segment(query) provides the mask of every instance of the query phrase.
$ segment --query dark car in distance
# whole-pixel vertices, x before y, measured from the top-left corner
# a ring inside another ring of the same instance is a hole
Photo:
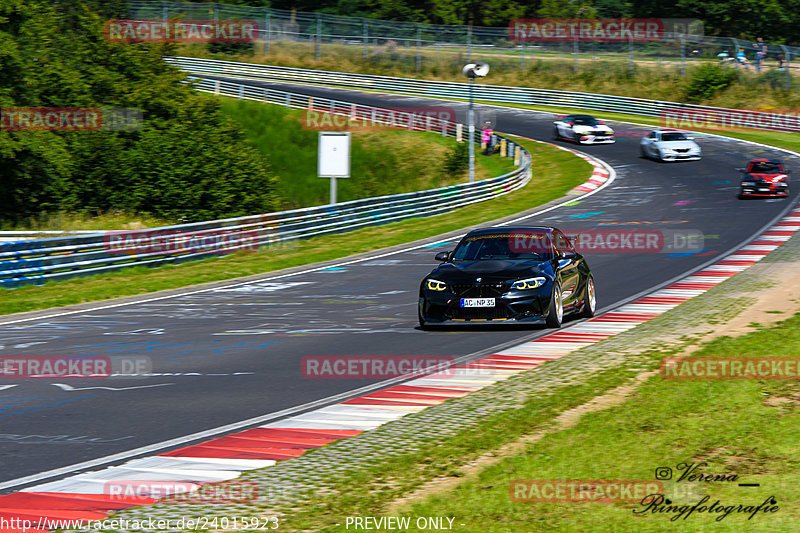
[[[424,278],[420,286],[418,315],[420,327],[451,323],[543,323],[552,328],[559,328],[566,314],[578,314],[585,317],[593,317],[596,307],[595,287],[591,271],[584,257],[576,252],[570,240],[558,229],[551,227],[497,227],[475,230],[466,235],[453,250],[436,254],[435,259],[442,263]]]
[[[789,184],[788,175],[790,171],[786,170],[781,160],[773,159],[751,159],[744,171],[739,195],[740,199],[751,197],[787,197],[789,193]]]

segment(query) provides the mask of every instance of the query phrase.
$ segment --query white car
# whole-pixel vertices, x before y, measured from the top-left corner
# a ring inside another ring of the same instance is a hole
[[[643,157],[650,157],[658,159],[662,161],[695,160],[701,159],[701,148],[691,137],[680,131],[661,130],[657,130],[652,132],[643,138],[640,145],[641,153]]]
[[[558,119],[554,123],[554,135],[556,139],[565,139],[574,141],[580,144],[610,144],[615,142],[613,130],[603,122],[589,115],[558,115]]]

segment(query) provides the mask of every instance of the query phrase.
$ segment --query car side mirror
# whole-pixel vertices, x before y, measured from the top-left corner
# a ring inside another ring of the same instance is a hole
[[[572,251],[567,251],[569,252],[563,252],[559,254],[561,258],[567,259],[571,259],[575,257],[576,257],[576,252]]]
[[[446,251],[444,252],[440,252],[435,255],[435,260],[441,262],[445,262],[449,259],[450,251]]]

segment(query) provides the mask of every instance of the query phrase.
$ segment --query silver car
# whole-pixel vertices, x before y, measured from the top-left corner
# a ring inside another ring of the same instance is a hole
[[[701,157],[701,147],[683,132],[663,130],[657,130],[652,132],[642,139],[640,146],[642,156],[654,158],[664,161],[691,160],[699,160]]]

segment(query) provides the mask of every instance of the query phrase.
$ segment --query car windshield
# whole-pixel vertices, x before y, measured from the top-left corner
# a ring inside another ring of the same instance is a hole
[[[595,118],[588,116],[574,116],[571,121],[576,125],[597,126],[599,122]]]
[[[766,161],[764,162],[751,162],[747,171],[747,172],[752,173],[760,173],[767,174],[783,172],[782,171],[780,164],[772,162]]]
[[[509,232],[473,235],[467,237],[459,243],[453,254],[453,259],[457,261],[492,260],[525,260],[529,259],[542,260],[548,260],[553,258],[551,237],[549,231],[543,230],[513,230]]]
[[[661,137],[662,141],[679,141],[688,140],[684,134],[679,132],[671,132],[667,133],[662,133]]]

